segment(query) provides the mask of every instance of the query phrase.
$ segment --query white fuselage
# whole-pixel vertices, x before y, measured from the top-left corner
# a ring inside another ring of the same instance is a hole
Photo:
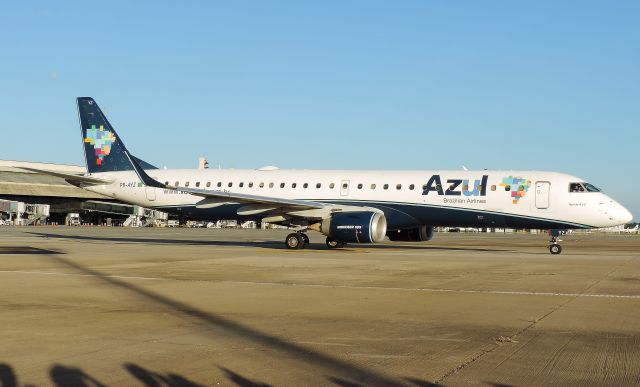
[[[585,181],[563,173],[524,171],[389,171],[307,170],[161,170],[147,170],[150,176],[168,185],[273,197],[375,207],[385,212],[391,229],[411,227],[417,224],[437,226],[514,227],[531,228],[583,228],[606,227],[622,224],[631,221],[631,215],[625,208],[602,192],[570,192],[570,184]],[[113,180],[113,184],[88,187],[86,189],[129,203],[146,207],[157,208],[195,218],[212,219],[243,218],[235,212],[234,203],[213,207],[200,208],[202,197],[173,190],[144,187],[134,171],[101,173],[92,175]]]

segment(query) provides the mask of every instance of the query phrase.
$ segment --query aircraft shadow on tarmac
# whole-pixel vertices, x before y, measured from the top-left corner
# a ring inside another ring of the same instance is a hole
[[[204,385],[194,382],[183,376],[175,373],[168,373],[164,374],[150,370],[133,363],[124,363],[123,368],[144,387],[204,387]],[[60,387],[104,387],[108,386],[78,367],[67,366],[56,364],[49,369],[49,376],[53,386]],[[272,387],[271,384],[255,381],[224,367],[218,366],[228,380],[239,387]],[[0,387],[19,387],[18,378],[12,367],[5,363],[0,363]],[[332,383],[341,387],[365,387],[366,385],[336,377],[325,377]],[[413,378],[405,378],[404,380],[418,387],[437,387],[441,385]],[[507,387],[506,385],[494,384],[489,384],[496,387]],[[31,385],[23,385],[26,387]]]
[[[192,240],[184,239],[165,239],[143,238],[117,237],[105,237],[57,234],[37,232],[29,232],[28,234],[49,238],[76,240],[98,241],[126,243],[159,244],[170,244],[204,246],[256,247],[277,250],[288,250],[282,242],[272,241],[253,241],[249,242],[239,241]],[[507,252],[513,250],[503,249],[465,247],[450,247],[418,245],[365,244],[351,244],[345,249],[338,249],[334,251],[342,251],[361,248],[376,249],[436,250],[457,251],[499,252]],[[314,250],[331,250],[323,244],[319,243],[316,244],[312,243],[305,249]]]
[[[59,254],[59,252],[27,246],[0,246],[0,255],[42,255]]]
[[[205,387],[203,385],[196,383],[181,375],[170,373],[164,374],[149,370],[133,363],[127,363],[122,366],[143,386],[148,387]],[[56,364],[49,369],[49,376],[53,386],[60,387],[105,387],[108,385],[103,383],[80,368]],[[18,378],[12,367],[4,363],[0,363],[0,387],[19,387]],[[225,372],[225,376],[232,382],[242,387],[269,387],[267,384],[253,382],[232,371],[221,368]]]
[[[172,312],[208,325],[223,331],[225,335],[255,342],[257,344],[274,350],[295,362],[301,362],[316,369],[324,375],[331,375],[328,380],[340,386],[356,385],[389,387],[398,386],[433,386],[433,384],[415,379],[396,379],[359,365],[348,362],[269,334],[219,315],[197,309],[187,304],[150,291],[86,267],[62,256],[52,254],[47,257],[61,265],[89,275],[98,280],[127,291],[144,301],[156,304]],[[105,385],[78,368],[56,365],[49,370],[51,379],[56,386],[87,387]],[[146,386],[198,386],[182,376],[173,374],[164,375],[150,371],[131,363],[125,363],[124,368]],[[229,369],[219,367],[230,381],[242,387],[263,387],[269,384],[252,381]],[[14,387],[18,386],[16,377],[11,367],[5,363],[0,363],[0,387]]]

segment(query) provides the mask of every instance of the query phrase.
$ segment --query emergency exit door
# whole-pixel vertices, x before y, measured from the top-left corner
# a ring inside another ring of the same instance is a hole
[[[535,202],[536,208],[541,209],[548,209],[550,205],[550,182],[540,181],[535,183]]]

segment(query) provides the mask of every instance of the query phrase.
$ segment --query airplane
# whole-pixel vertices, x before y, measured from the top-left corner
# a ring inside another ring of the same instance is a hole
[[[634,226],[636,227],[630,228],[626,228],[625,229],[623,225],[620,225],[620,227],[605,228],[601,230],[599,230],[600,232],[609,233],[625,234],[626,233],[633,234],[637,234],[639,229],[639,225]]]
[[[627,229],[623,229],[622,232],[625,233],[633,233],[637,234],[639,231],[640,226],[638,225],[635,226],[635,227]]]
[[[273,223],[289,227],[292,231],[284,240],[288,249],[302,249],[309,243],[308,231],[320,232],[326,236],[326,245],[331,248],[342,248],[348,243],[380,243],[387,236],[391,241],[412,242],[432,240],[435,227],[522,228],[553,230],[548,248],[552,254],[560,254],[562,250],[559,240],[560,230],[601,228],[624,224],[633,220],[630,212],[595,186],[577,177],[562,173],[533,171],[427,171],[281,170],[273,166],[253,170],[207,169],[158,169],[131,154],[92,97],[78,97],[77,104],[87,168],[87,174],[77,175],[32,168],[23,169],[65,178],[71,184],[124,202],[196,219],[231,219]]]

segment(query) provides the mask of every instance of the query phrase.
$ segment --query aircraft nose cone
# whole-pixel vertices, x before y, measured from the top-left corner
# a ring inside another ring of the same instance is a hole
[[[626,208],[622,207],[622,214],[621,219],[625,224],[629,223],[633,220],[633,216],[630,211],[629,212]]]

